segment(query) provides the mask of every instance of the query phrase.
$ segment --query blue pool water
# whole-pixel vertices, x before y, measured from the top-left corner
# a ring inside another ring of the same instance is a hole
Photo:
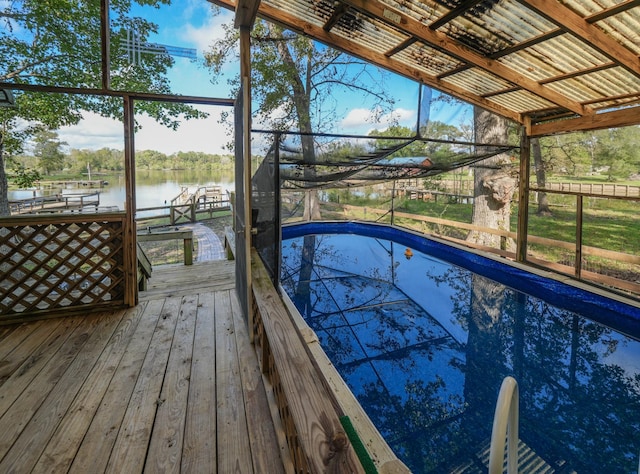
[[[640,309],[510,266],[385,226],[350,223],[333,224],[308,224],[283,228],[282,285],[365,410],[400,459],[415,473],[482,472],[482,453],[488,446],[498,390],[505,375],[515,376],[520,388],[520,438],[537,456],[557,472],[600,473],[637,473],[640,437]]]

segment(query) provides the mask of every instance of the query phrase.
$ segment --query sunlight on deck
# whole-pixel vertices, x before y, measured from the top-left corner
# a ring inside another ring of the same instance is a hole
[[[141,303],[133,309],[34,322],[0,328],[0,472],[187,472],[208,473],[221,472],[266,473],[284,472],[281,454],[284,448],[278,443],[260,370],[242,318],[234,288],[233,262],[221,261],[191,266],[171,266],[154,268],[148,291],[141,294]]]

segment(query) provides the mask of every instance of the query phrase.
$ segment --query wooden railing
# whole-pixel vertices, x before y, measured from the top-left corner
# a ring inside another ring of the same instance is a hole
[[[577,193],[585,195],[597,196],[640,197],[640,186],[618,184],[612,183],[566,183],[546,182],[544,188],[539,189],[539,191],[559,191],[563,193]]]
[[[252,254],[253,308],[253,322],[254,342],[263,372],[272,385],[278,412],[281,419],[295,472],[313,473],[336,472],[360,473],[364,470],[341,424],[340,419],[332,400],[291,319],[272,283],[255,249]]]
[[[65,211],[74,210],[82,211],[86,207],[92,207],[96,212],[100,204],[100,192],[95,192],[91,193],[59,194],[58,195],[43,197],[37,197],[9,202],[12,214],[41,213],[49,212],[50,213],[57,213]]]
[[[165,240],[183,240],[184,258],[184,265],[193,265],[193,230],[175,230],[177,231],[143,232],[139,232],[137,235],[138,242],[167,241]]]
[[[609,183],[556,182],[551,182],[547,181],[545,184],[545,189],[551,191],[573,192],[601,196],[640,197],[640,186],[623,184]],[[423,180],[419,179],[412,180],[399,180],[396,189],[399,195],[413,193],[417,193],[418,196],[439,191],[457,198],[462,197],[472,197],[474,183],[473,179],[457,180],[437,180],[431,184],[437,184],[438,189],[429,189],[424,187]]]
[[[0,266],[0,324],[23,319],[23,315],[67,313],[75,308],[84,310],[125,305],[125,292],[129,285],[136,285],[135,276],[125,270],[125,213],[110,213],[106,214],[57,214],[53,216],[32,215],[3,218],[0,222],[0,250],[3,257]]]
[[[205,214],[212,219],[214,215],[222,211],[230,211],[229,203],[223,200],[219,205],[209,202],[203,205],[196,202],[180,206],[160,206],[136,209],[136,213],[153,212],[152,216],[136,217],[136,222],[142,222],[165,217],[169,219],[169,225],[173,225],[190,222],[196,222],[199,216]]]
[[[562,273],[572,275],[584,280],[631,292],[640,296],[640,284],[634,281],[628,281],[617,277],[599,273],[582,267],[583,258],[588,256],[608,259],[627,265],[640,266],[640,255],[635,255],[584,245],[580,242],[566,242],[528,234],[527,243],[567,250],[571,255],[576,255],[574,266],[546,261],[532,257],[527,257],[527,262]],[[434,217],[395,211],[393,215],[394,219],[408,219],[419,222],[429,223],[433,225],[497,235],[504,240],[517,238],[517,233],[509,231],[482,227],[473,224]],[[392,213],[388,210],[347,205],[343,205],[344,212],[351,216],[361,216],[365,219],[375,220],[375,216],[389,215],[390,220]],[[478,245],[446,235],[441,232],[436,232],[431,234],[477,249],[494,253],[504,257],[515,259],[515,253]],[[577,226],[582,227],[582,215],[578,212]],[[576,199],[580,200],[583,195],[577,195]]]

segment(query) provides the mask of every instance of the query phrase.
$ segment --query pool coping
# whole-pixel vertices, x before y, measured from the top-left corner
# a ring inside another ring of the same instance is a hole
[[[411,470],[399,459],[382,436],[323,349],[315,332],[308,325],[282,286],[278,288],[281,298],[307,350],[310,357],[315,363],[317,369],[324,379],[324,384],[331,393],[342,411],[349,417],[358,435],[370,456],[381,474],[411,474]]]

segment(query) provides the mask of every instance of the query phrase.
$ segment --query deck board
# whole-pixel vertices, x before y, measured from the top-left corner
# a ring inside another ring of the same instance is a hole
[[[212,293],[201,294],[197,311],[189,394],[185,424],[185,433],[181,472],[194,474],[211,472],[215,472],[217,459],[216,450],[216,383],[215,374],[210,370],[212,361],[208,354],[215,353],[214,298]]]
[[[233,335],[235,331],[231,314],[231,302],[228,292],[218,292],[216,296],[215,303],[216,313],[227,314],[228,318],[216,318],[216,344],[217,348],[216,367],[216,372],[221,379],[227,381],[217,385],[218,437],[218,461],[221,472],[227,472],[248,473],[253,472],[251,462],[245,453],[250,452],[249,436],[246,424],[241,422],[246,416],[241,383],[239,362],[237,354],[236,339]]]
[[[151,291],[142,293],[138,307],[125,310],[27,323],[4,328],[0,335],[0,472],[82,473],[91,472],[191,472],[195,473],[260,472],[285,472],[257,359],[248,338],[234,290],[233,263],[222,261],[170,268],[154,267]]]

